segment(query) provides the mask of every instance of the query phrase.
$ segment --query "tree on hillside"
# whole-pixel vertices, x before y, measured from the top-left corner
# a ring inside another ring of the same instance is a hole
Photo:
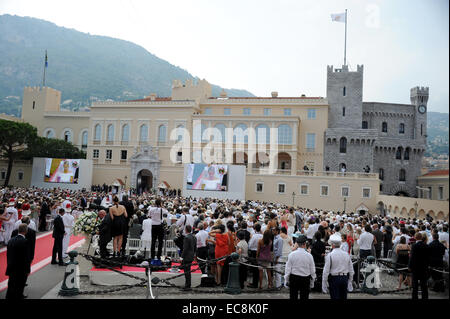
[[[86,153],[75,146],[71,143],[63,140],[58,139],[41,137],[37,137],[33,143],[33,144],[28,146],[27,150],[25,150],[21,156],[22,159],[31,159],[34,157],[59,158],[82,159],[86,159]]]
[[[5,120],[0,119],[0,157],[8,160],[8,165],[6,177],[4,185],[6,187],[9,183],[11,173],[14,160],[20,158],[27,146],[32,144],[37,138],[37,129],[28,123],[23,123]]]

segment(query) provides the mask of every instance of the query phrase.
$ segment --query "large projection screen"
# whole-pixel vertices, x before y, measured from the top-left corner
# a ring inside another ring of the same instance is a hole
[[[245,165],[238,165],[218,164],[209,166],[206,164],[185,164],[184,168],[183,187],[183,196],[197,198],[216,198],[218,199],[245,200],[245,191],[246,169]],[[226,176],[225,181],[215,181],[220,175],[218,171],[221,167],[225,169],[226,167]],[[208,172],[208,168],[211,178],[211,182],[204,181],[201,172]],[[215,166],[215,170],[214,175],[211,169],[209,169],[211,166]],[[214,190],[211,188],[217,188]]]
[[[92,160],[85,160],[83,159],[77,160],[77,169],[74,167],[67,169],[67,163],[59,159],[53,163],[54,159],[50,162],[49,158],[44,158],[34,157],[33,162],[31,185],[33,187],[45,188],[48,189],[57,188],[73,190],[80,190],[84,188],[89,190],[91,186],[92,180],[93,167]],[[60,178],[57,179],[55,174],[50,174],[52,162],[54,173],[55,173],[55,167],[61,170]],[[73,183],[74,179],[70,177],[77,177],[76,183]],[[72,162],[67,162],[70,166]],[[64,173],[64,168],[66,169],[66,173]]]

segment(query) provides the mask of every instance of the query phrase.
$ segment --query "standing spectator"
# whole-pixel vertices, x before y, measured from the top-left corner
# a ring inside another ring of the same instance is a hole
[[[249,256],[251,258],[254,265],[257,265],[256,260],[258,245],[259,240],[263,238],[263,236],[260,231],[261,231],[261,225],[258,223],[254,225],[254,228],[255,232],[252,236],[248,244]],[[256,267],[252,267],[252,271],[253,277],[252,284],[247,287],[253,288],[257,288],[258,286],[259,275],[258,268]]]
[[[390,225],[385,225],[387,226],[383,227],[383,257],[386,258],[388,257],[388,253],[392,248],[393,243],[392,240],[393,237],[392,228]]]
[[[109,207],[109,213],[112,221],[111,234],[113,238],[113,251],[114,249],[113,256],[120,257],[120,251],[122,247],[122,243],[126,220],[127,214],[125,207],[123,205],[119,205],[119,201],[117,196],[114,196],[113,201],[113,206]]]
[[[384,236],[383,232],[379,230],[379,226],[376,222],[374,225],[373,223],[373,229],[372,234],[375,238],[375,242],[376,242],[374,245],[376,257],[377,259],[381,258],[381,253],[383,240],[383,236]]]
[[[314,284],[316,277],[315,268],[315,264],[312,256],[306,249],[307,237],[301,234],[297,239],[298,248],[289,254],[286,265],[285,278],[285,284],[289,283],[290,295],[290,300],[298,300],[298,296],[300,292],[300,300],[309,299],[309,295],[310,289]]]
[[[31,265],[34,258],[35,252],[36,235],[36,231],[35,230],[28,227],[28,224],[29,226],[31,220],[30,220],[29,216],[25,216],[23,217],[22,218],[22,222],[27,225],[27,232],[25,236],[27,240],[28,252],[28,258],[29,256],[28,263],[31,270]],[[17,229],[13,231],[12,236],[13,237],[17,236],[19,234],[19,230]]]
[[[409,286],[411,285],[407,271],[403,270],[401,270],[408,266],[409,260],[410,247],[411,246],[406,243],[406,238],[403,236],[401,236],[400,240],[396,247],[397,262],[396,265],[397,270],[399,273],[399,284],[397,289],[400,290],[401,288],[402,283],[404,283]]]
[[[100,224],[98,232],[99,236],[99,241],[98,241],[100,253],[100,258],[105,258],[109,257],[109,253],[107,249],[107,245],[111,240],[112,239],[111,232],[111,225],[112,223],[111,218],[109,214],[108,213],[107,215],[105,210],[101,210],[98,212],[98,216],[100,219]]]
[[[416,242],[412,245],[408,268],[412,274],[412,285],[413,289],[412,294],[412,299],[418,299],[418,291],[419,281],[421,287],[422,295],[422,299],[428,299],[428,289],[427,284],[428,274],[428,270],[430,259],[430,248],[427,244],[422,241],[422,234],[419,232],[415,234]]]
[[[258,241],[258,245],[257,252],[256,256],[258,261],[259,266],[259,289],[262,289],[263,275],[264,268],[268,268],[271,264],[271,260],[273,259],[271,250],[272,244],[272,234],[269,228],[263,233],[263,238]],[[270,270],[266,269],[268,280],[268,288],[271,289],[273,285],[272,284],[272,275]]]
[[[8,283],[8,289],[6,295],[6,299],[24,299],[23,291],[26,283],[27,277],[30,272],[29,253],[29,246],[26,238],[27,228],[28,228],[26,224],[21,224],[18,229],[18,235],[12,238],[9,242],[7,248],[7,262],[6,275],[9,276]]]
[[[49,199],[47,198],[45,198],[42,203],[42,205],[39,216],[39,231],[42,231],[40,232],[46,231],[46,225],[47,227],[46,220],[46,216],[51,214],[51,212],[49,206]]]
[[[445,285],[443,281],[443,276],[441,271],[444,269],[444,257],[446,249],[445,245],[442,244],[439,240],[439,235],[436,231],[432,235],[433,241],[429,244],[430,250],[430,268],[437,268],[437,270],[431,270],[431,276],[433,280],[433,290],[436,291],[441,292],[445,291]]]
[[[347,299],[347,292],[351,286],[351,283],[354,271],[350,255],[340,249],[341,240],[332,240],[332,252],[325,257],[325,264],[322,276],[322,290],[325,294],[329,291],[331,299]]]
[[[65,209],[60,207],[59,211],[59,215],[54,219],[53,224],[54,224],[52,237],[54,238],[54,243],[52,253],[52,257],[51,264],[60,264],[58,265],[63,266],[67,265],[63,262],[62,249],[63,251],[63,239],[65,234],[65,230],[64,223],[62,217],[65,213]],[[57,263],[56,257],[58,254],[58,261]]]
[[[243,221],[239,224],[241,225],[239,230],[237,231],[237,235],[239,235],[239,233],[242,233],[247,243],[249,243],[251,237],[251,233],[247,230],[247,223],[244,221]]]
[[[151,255],[152,261],[155,257],[156,240],[158,243],[157,260],[157,265],[160,265],[160,260],[162,252],[164,236],[165,231],[163,225],[164,221],[163,214],[168,214],[167,210],[161,207],[161,199],[157,198],[155,202],[156,207],[149,208],[149,216],[152,220],[152,232]],[[190,225],[190,226],[192,230],[192,225]]]
[[[273,243],[273,260],[275,267],[276,273],[275,271],[274,277],[275,275],[275,288],[280,289],[281,289],[282,285],[282,277],[281,272],[282,268],[282,264],[280,263],[279,262],[283,252],[283,245],[284,243],[282,238],[280,235],[280,229],[278,228],[274,228],[273,231],[274,240]],[[286,226],[282,228],[286,229]]]
[[[185,278],[185,284],[184,291],[191,291],[191,265],[194,260],[196,253],[197,242],[196,238],[192,234],[192,228],[190,225],[186,225],[185,230],[186,235],[184,238],[183,247],[183,251],[181,256],[182,260],[182,267],[184,272]]]
[[[122,197],[122,201],[119,202],[119,204],[124,206],[127,212],[127,215],[125,219],[125,224],[121,251],[125,251],[127,243],[128,236],[130,223],[130,220],[133,220],[134,212],[134,206],[132,202],[128,200],[128,196],[127,195],[123,195]]]
[[[229,238],[227,233],[225,233],[225,225],[221,224],[217,226],[217,229],[212,230],[208,235],[215,238],[215,259],[220,258],[224,256],[228,253],[229,243]],[[216,284],[221,286],[222,271],[225,261],[224,259],[217,261],[216,278]]]
[[[142,225],[142,235],[141,233],[142,248],[145,252],[144,257],[145,258],[147,259],[150,254],[151,249],[152,237],[152,218],[148,218],[143,220]]]
[[[68,248],[70,241],[70,239],[72,234],[72,230],[74,225],[74,218],[71,213],[70,208],[66,208],[66,213],[62,217],[65,229],[65,232],[63,240],[63,258],[67,258],[68,256]]]
[[[206,242],[207,239],[209,235],[208,234],[204,229],[204,222],[200,222],[197,226],[198,230],[199,230],[195,236],[196,237],[197,245],[196,243],[197,251],[197,258],[206,260],[208,256],[208,248]],[[207,273],[206,268],[206,263],[201,261],[198,261],[202,274],[206,274]]]
[[[239,254],[241,263],[242,262],[246,262],[248,255],[248,244],[246,240],[245,241],[245,236],[243,232],[238,232],[237,234],[238,242],[236,246],[236,252]],[[239,264],[239,275],[240,285],[241,289],[244,289],[244,284],[247,278],[247,266],[243,264]]]
[[[372,251],[372,244],[376,243],[376,241],[374,235],[370,232],[371,230],[370,225],[367,224],[364,229],[365,230],[357,241],[360,247],[360,258],[363,259],[371,255]]]

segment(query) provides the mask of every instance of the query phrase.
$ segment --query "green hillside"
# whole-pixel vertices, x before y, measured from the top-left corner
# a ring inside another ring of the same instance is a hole
[[[62,91],[63,106],[71,109],[81,106],[90,105],[92,100],[124,100],[144,97],[153,91],[160,96],[170,96],[172,79],[196,79],[190,73],[159,58],[136,44],[126,41],[103,36],[96,36],[57,26],[52,23],[35,18],[6,15],[0,15],[0,112],[19,116],[24,86],[38,86],[42,84],[42,78],[45,50],[48,50],[48,67],[46,73],[46,85]],[[249,91],[235,89],[225,89],[229,96],[253,96]],[[213,96],[219,96],[222,87],[213,85]]]

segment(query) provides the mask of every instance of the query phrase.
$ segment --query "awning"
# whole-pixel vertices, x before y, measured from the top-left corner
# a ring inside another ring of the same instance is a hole
[[[121,187],[119,186],[124,186],[125,184],[122,180],[118,178],[119,179],[116,179],[112,185],[112,186],[116,186]]]
[[[158,188],[166,189],[170,189],[170,186],[166,181],[162,181],[158,186]]]

